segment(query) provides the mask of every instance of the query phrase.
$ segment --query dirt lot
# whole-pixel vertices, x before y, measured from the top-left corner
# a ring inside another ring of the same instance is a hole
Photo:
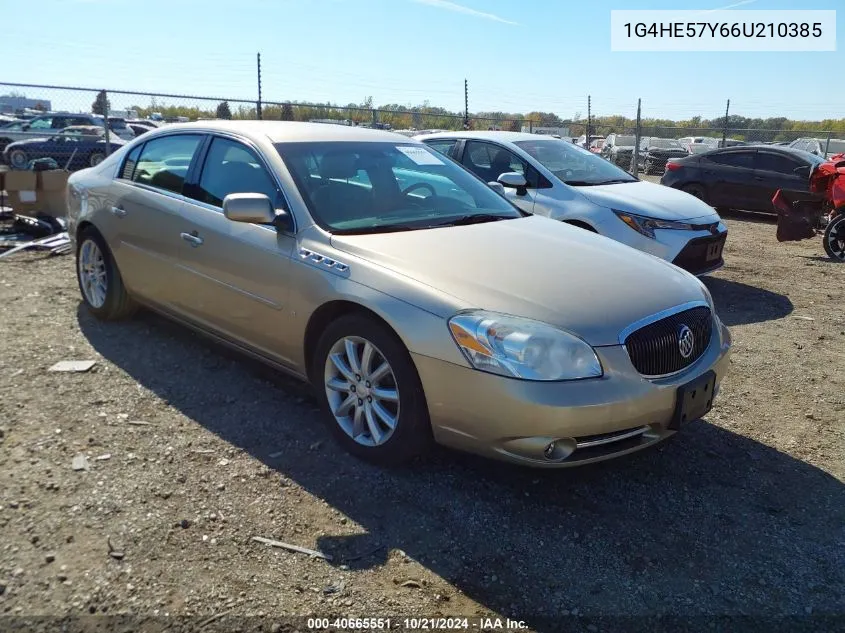
[[[333,445],[308,391],[149,313],[123,324],[98,324],[81,307],[70,257],[13,256],[0,264],[0,317],[4,331],[0,365],[0,623],[33,629],[36,622],[7,616],[133,613],[148,616],[185,616],[185,630],[226,625],[227,630],[289,630],[287,615],[413,616],[498,614],[527,621],[533,630],[558,631],[575,622],[592,630],[619,630],[606,616],[685,616],[687,625],[705,625],[707,616],[845,616],[845,267],[824,260],[821,240],[779,245],[771,225],[731,218],[726,267],[706,282],[736,341],[732,369],[712,413],[660,449],[596,467],[555,472],[523,470],[443,451],[413,469],[391,473],[358,462]],[[261,545],[252,536],[273,538],[328,553],[332,562]],[[88,374],[48,373],[49,366],[66,358],[98,361]],[[88,470],[73,470],[76,455],[88,456]],[[243,615],[264,615],[264,620],[234,620]]]

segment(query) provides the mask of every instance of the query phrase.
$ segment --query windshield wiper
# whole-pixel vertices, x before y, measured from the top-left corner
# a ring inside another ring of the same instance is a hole
[[[590,181],[578,180],[564,180],[563,183],[572,186],[591,186],[596,185],[601,183],[594,182]]]
[[[368,234],[383,233],[405,231],[428,228],[425,226],[413,226],[402,224],[392,224],[388,225],[380,225],[350,229],[336,229],[331,232],[337,235],[349,235]]]
[[[593,184],[599,185],[614,184],[625,183],[636,182],[636,179],[612,179]]]
[[[445,221],[445,222],[432,225],[437,227],[446,226],[454,226],[467,225],[490,222],[509,219],[514,219],[521,216],[509,216],[501,215],[480,213],[482,214],[469,214],[465,215]]]

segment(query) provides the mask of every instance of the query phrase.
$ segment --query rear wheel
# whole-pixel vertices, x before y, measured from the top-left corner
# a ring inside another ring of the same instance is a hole
[[[20,149],[15,149],[9,153],[9,162],[11,167],[21,170],[26,168],[29,162],[29,158],[26,152]]]
[[[689,184],[682,187],[681,189],[687,193],[707,203],[706,194],[703,186],[699,184]]]
[[[103,320],[118,320],[128,317],[137,310],[137,305],[127,293],[117,266],[102,236],[91,226],[81,232],[77,241],[77,277],[80,290],[87,308],[97,318]]]
[[[845,212],[842,212],[833,219],[828,225],[825,231],[823,239],[824,247],[825,251],[830,258],[840,262],[845,262]]]
[[[98,165],[104,160],[105,156],[103,153],[95,152],[90,155],[89,162],[90,167],[94,167]]]
[[[358,457],[383,465],[399,465],[425,453],[431,444],[431,433],[427,406],[420,380],[409,353],[393,332],[373,318],[363,314],[351,314],[341,317],[328,326],[318,342],[312,364],[311,376],[320,401],[328,416],[330,427],[337,441],[349,452]]]
[[[653,175],[655,172],[654,166],[651,160],[647,158],[644,164],[644,173],[647,175]]]

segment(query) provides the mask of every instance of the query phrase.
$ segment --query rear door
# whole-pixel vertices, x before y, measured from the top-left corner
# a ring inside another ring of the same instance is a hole
[[[262,353],[289,363],[290,338],[283,316],[289,293],[290,262],[295,244],[294,232],[280,232],[274,226],[229,221],[223,214],[222,203],[225,196],[234,193],[260,193],[268,196],[277,209],[290,210],[277,179],[261,156],[260,150],[240,137],[212,136],[201,166],[196,173],[196,182],[189,187],[189,199],[184,206],[179,230],[183,238],[180,257],[190,278],[178,305],[191,319],[236,341],[245,343]]]
[[[759,197],[757,201],[759,210],[772,210],[771,200],[775,193],[779,189],[792,192],[808,192],[809,186],[809,165],[795,158],[769,150],[760,149],[757,153],[755,160],[755,180],[757,184],[756,193]]]
[[[709,201],[713,206],[741,209],[749,209],[756,208],[757,202],[761,197],[759,183],[755,180],[754,163],[754,156],[757,150],[727,150],[716,152],[701,156],[699,164],[704,176],[708,191]]]
[[[106,235],[127,287],[133,292],[168,309],[175,309],[181,290],[186,285],[185,270],[180,260],[184,243],[180,236],[184,222],[181,214],[184,201],[183,190],[186,176],[206,135],[194,133],[160,136],[133,149],[124,160],[111,188],[114,204],[110,208],[102,229]]]

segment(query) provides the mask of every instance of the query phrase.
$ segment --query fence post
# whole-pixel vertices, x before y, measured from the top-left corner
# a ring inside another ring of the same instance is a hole
[[[638,177],[638,164],[639,150],[641,139],[641,99],[639,97],[638,102],[635,135],[635,143],[634,150],[632,154],[632,163],[630,167],[630,173],[636,177]]]
[[[109,107],[108,94],[106,90],[103,90],[104,97],[103,102],[103,107],[104,113],[103,113],[105,129],[105,140],[106,156],[109,156],[111,152],[110,133],[109,122]]]
[[[828,158],[829,147],[832,131],[828,131],[827,136],[827,138],[824,153],[824,158]]]
[[[529,119],[529,133],[533,133],[533,120],[531,119]]]
[[[727,100],[723,130],[722,147],[725,147],[726,143],[728,124],[729,113],[730,99]]]
[[[585,135],[585,143],[584,147],[588,149],[590,148],[591,124],[591,97],[592,96],[588,95],[587,114],[587,121]]]

